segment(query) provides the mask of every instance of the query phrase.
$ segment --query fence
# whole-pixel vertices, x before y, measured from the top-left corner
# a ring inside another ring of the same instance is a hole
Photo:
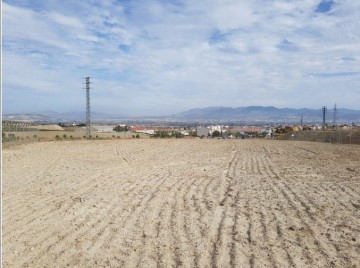
[[[311,141],[316,142],[338,143],[339,144],[360,144],[360,130],[356,129],[356,130],[349,129],[351,130],[329,130],[325,131],[319,130],[312,131],[308,130],[295,132],[289,132],[278,138],[280,139],[285,140]]]
[[[3,121],[1,131],[2,129],[2,141],[3,147],[8,147],[12,145],[29,142],[32,141],[38,141],[38,133],[39,129],[26,123],[7,121]]]

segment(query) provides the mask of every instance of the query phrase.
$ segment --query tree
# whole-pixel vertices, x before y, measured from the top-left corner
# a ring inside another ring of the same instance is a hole
[[[221,135],[221,133],[219,131],[215,130],[212,134],[213,137],[220,137]]]
[[[189,134],[189,136],[196,137],[197,137],[197,132],[195,129],[194,131],[190,131]]]
[[[173,136],[176,138],[181,138],[184,136],[179,132],[176,131],[172,133],[172,137]]]
[[[119,125],[113,128],[113,130],[117,132],[124,132],[128,131],[128,126],[126,125],[123,127]]]
[[[168,132],[164,131],[156,131],[154,135],[154,137],[167,138],[169,137]]]

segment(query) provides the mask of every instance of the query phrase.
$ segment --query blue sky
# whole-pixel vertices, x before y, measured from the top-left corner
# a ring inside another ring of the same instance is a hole
[[[79,1],[61,0],[2,0],[3,113],[17,113],[47,111],[67,112],[85,110],[84,76],[91,76],[92,111],[118,114],[137,115],[158,115],[171,114],[194,108],[213,106],[225,106],[234,107],[256,105],[302,108],[319,108],[324,105],[351,108],[360,110],[360,1],[348,0],[243,0],[202,1],[184,0],[169,1],[139,0],[85,0]]]

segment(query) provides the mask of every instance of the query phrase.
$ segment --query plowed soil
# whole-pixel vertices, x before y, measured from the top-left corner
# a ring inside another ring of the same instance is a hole
[[[360,267],[360,146],[354,146],[299,142],[255,140],[139,140],[100,141],[48,142],[30,144],[3,150],[3,267]]]

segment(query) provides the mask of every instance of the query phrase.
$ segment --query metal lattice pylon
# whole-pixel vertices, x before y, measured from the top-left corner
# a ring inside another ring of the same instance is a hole
[[[85,80],[86,80],[85,85],[86,83],[86,138],[89,139],[90,139],[90,112],[91,114],[90,105],[90,77],[86,77]]]
[[[327,128],[326,127],[326,117],[327,107],[325,106],[323,106],[322,109],[323,125],[323,129]]]

